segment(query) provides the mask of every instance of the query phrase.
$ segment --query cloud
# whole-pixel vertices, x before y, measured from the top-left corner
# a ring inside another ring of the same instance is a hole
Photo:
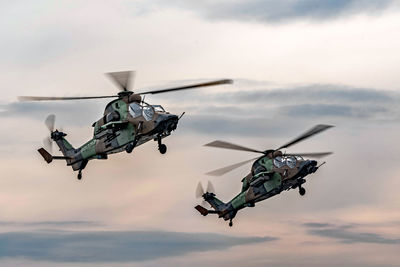
[[[275,136],[293,129],[298,129],[305,123],[309,124],[318,122],[322,119],[333,124],[337,123],[396,122],[400,119],[400,110],[397,103],[400,103],[400,96],[399,92],[361,88],[338,85],[316,84],[312,85],[271,89],[258,89],[254,90],[250,88],[232,92],[205,94],[194,92],[195,96],[179,99],[187,106],[179,108],[186,111],[187,115],[181,122],[181,126],[200,133],[215,133],[219,134],[228,133],[232,135],[246,135],[257,136],[266,135]],[[286,124],[278,123],[282,121],[288,122]]]
[[[259,116],[244,118],[246,117],[238,117],[218,115],[188,115],[184,122],[183,120],[180,126],[185,130],[192,131],[203,134],[217,134],[223,136],[231,135],[238,136],[236,135],[242,136],[246,135],[253,136],[277,136],[288,131],[288,130],[293,129],[302,124],[295,122],[291,125],[283,125],[274,123],[275,120],[268,116],[265,117]]]
[[[400,110],[398,106],[400,99],[400,93],[393,91],[380,90],[328,84],[314,84],[262,90],[261,81],[241,80],[241,83],[233,88],[238,90],[227,92],[206,93],[199,91],[166,94],[145,100],[151,103],[162,103],[168,111],[179,113],[186,110],[186,114],[179,127],[184,127],[191,131],[203,133],[228,133],[232,135],[250,135],[254,136],[265,135],[266,131],[270,135],[277,135],[289,130],[287,125],[278,124],[277,122],[284,120],[294,129],[305,123],[312,123],[321,119],[328,120],[332,123],[346,121],[354,122],[363,121],[397,122],[400,118]],[[26,117],[42,121],[49,114],[54,113],[58,116],[57,121],[58,125],[88,126],[101,117],[107,100],[101,101],[91,100],[93,101],[27,102],[14,102],[0,104],[0,117]],[[270,125],[274,125],[273,130]],[[302,123],[298,122],[301,118]]]
[[[370,107],[366,108],[362,107],[353,107],[349,105],[340,105],[318,104],[304,104],[302,105],[298,105],[286,106],[279,108],[281,114],[285,114],[289,117],[331,117],[364,118],[372,118],[381,114],[389,114],[389,110],[384,107]]]
[[[360,103],[371,102],[386,103],[395,101],[395,98],[400,99],[400,94],[391,91],[379,90],[367,88],[361,88],[341,85],[327,84],[308,84],[310,85],[292,86],[276,89],[254,90],[245,90],[233,93],[227,93],[216,95],[215,99],[218,100],[232,98],[238,102],[244,102],[249,101],[273,103],[280,101],[295,103],[307,101],[319,101],[341,103]]]
[[[0,226],[31,226],[35,227],[40,226],[95,226],[100,225],[100,223],[92,221],[81,221],[75,220],[77,221],[46,221],[28,222],[24,222],[4,221],[0,221]]]
[[[44,122],[45,118],[50,114],[56,114],[57,118],[57,123],[64,125],[77,125],[79,126],[86,125],[90,122],[94,122],[101,118],[105,107],[104,101],[84,101],[83,100],[70,102],[66,101],[40,102],[13,102],[0,104],[0,117],[9,118],[15,118],[24,117]]]
[[[400,238],[387,238],[377,233],[360,232],[354,231],[355,225],[337,225],[326,223],[306,223],[302,225],[307,228],[307,232],[312,235],[335,239],[342,243],[350,244],[357,243],[370,243],[381,244],[400,245]]]
[[[177,0],[168,2],[169,6],[173,6],[194,11],[207,18],[213,20],[255,21],[265,23],[283,23],[298,20],[322,21],[359,14],[364,14],[375,15],[395,5],[397,1],[389,0],[376,1],[372,0],[327,0],[323,1],[317,0],[290,0],[286,1],[274,0],[255,0],[221,1],[217,2],[213,1],[185,1]]]
[[[188,233],[153,231],[131,231],[117,232],[109,231],[97,232],[93,231],[89,232],[51,231],[38,231],[34,232],[9,232],[0,234],[0,258],[25,258],[33,260],[60,262],[123,262],[153,260],[160,258],[177,256],[193,252],[197,252],[226,249],[233,246],[266,242],[277,240],[273,237],[235,237],[216,234],[204,233]]]

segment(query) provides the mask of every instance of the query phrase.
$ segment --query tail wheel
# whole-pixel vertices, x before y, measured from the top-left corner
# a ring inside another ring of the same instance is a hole
[[[82,174],[80,170],[77,176],[77,179],[80,180],[82,179]]]

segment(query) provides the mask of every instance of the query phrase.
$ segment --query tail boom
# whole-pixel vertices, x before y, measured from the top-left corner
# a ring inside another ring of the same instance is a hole
[[[201,215],[205,216],[209,214],[218,214],[218,211],[212,210],[208,210],[200,205],[197,205],[195,208],[196,210],[200,212]]]
[[[52,155],[47,151],[43,148],[38,149],[38,151],[48,164],[52,162],[54,160],[62,160],[62,159],[66,160],[71,159],[70,157],[60,156],[54,156]]]

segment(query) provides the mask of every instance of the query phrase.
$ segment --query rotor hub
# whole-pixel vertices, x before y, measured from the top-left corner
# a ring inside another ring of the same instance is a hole
[[[119,97],[122,98],[128,96],[128,97],[132,95],[134,93],[131,91],[120,91],[118,94]]]

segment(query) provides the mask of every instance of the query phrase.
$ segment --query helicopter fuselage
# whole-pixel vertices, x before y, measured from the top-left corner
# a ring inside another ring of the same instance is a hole
[[[131,91],[131,81],[134,75],[134,71],[121,71],[117,72],[105,73],[119,88],[120,92],[116,95],[66,97],[52,96],[21,96],[17,98],[21,101],[49,101],[70,100],[93,99],[116,98],[107,105],[102,118],[97,121],[93,124],[94,130],[93,138],[80,147],[75,149],[65,138],[66,134],[54,129],[55,121],[55,115],[51,114],[46,118],[45,123],[50,132],[50,138],[45,139],[45,146],[51,149],[52,140],[56,142],[64,156],[52,156],[43,146],[37,150],[48,164],[55,160],[67,160],[67,165],[72,166],[74,171],[79,170],[78,179],[82,178],[81,172],[90,159],[106,159],[108,154],[117,153],[125,150],[127,153],[131,153],[135,147],[151,140],[158,141],[158,148],[161,154],[165,154],[167,150],[166,144],[162,144],[162,139],[171,134],[177,127],[178,121],[183,115],[178,116],[167,112],[159,105],[150,105],[143,101],[142,96],[150,94],[158,94],[198,88],[214,86],[233,83],[232,79],[223,79],[155,90],[144,91],[137,93]]]
[[[250,173],[242,179],[242,191],[230,201],[225,203],[217,199],[213,193],[206,192],[203,197],[217,212],[219,216],[226,220],[231,220],[235,217],[238,210],[248,207],[254,207],[256,203],[267,199],[281,193],[282,191],[298,188],[300,189],[302,184],[306,182],[304,178],[308,175],[317,171],[317,161],[313,160],[305,160],[300,156],[281,156],[273,157],[266,155],[259,158],[254,162]]]
[[[301,185],[306,182],[305,177],[317,171],[320,166],[324,164],[317,166],[317,161],[313,160],[306,160],[302,157],[320,158],[332,154],[332,152],[302,153],[292,154],[284,154],[281,150],[289,147],[295,144],[330,128],[333,127],[332,125],[318,124],[307,131],[276,149],[259,150],[240,145],[234,144],[229,142],[218,140],[209,143],[204,146],[251,152],[264,154],[254,161],[250,173],[242,179],[242,189],[240,193],[227,203],[225,203],[215,197],[214,193],[207,189],[205,193],[200,183],[196,192],[197,197],[201,196],[212,206],[213,210],[209,210],[198,204],[195,208],[201,215],[205,216],[210,213],[216,214],[225,220],[230,220],[229,226],[232,226],[232,220],[236,215],[237,211],[246,207],[254,207],[256,203],[269,198],[282,192],[283,191],[298,188],[300,195],[305,195],[305,190]],[[207,173],[208,175],[220,176],[254,160],[247,160],[242,162],[230,165]],[[212,185],[207,188],[213,189]]]
[[[61,151],[65,157],[70,157],[67,160],[67,165],[71,165],[73,169],[81,171],[86,165],[89,160],[96,159],[107,159],[107,155],[124,151],[130,153],[134,148],[151,140],[158,141],[159,150],[163,155],[166,151],[166,146],[160,142],[162,139],[171,134],[176,128],[179,120],[178,116],[167,112],[159,105],[150,105],[137,99],[130,101],[133,97],[128,96],[111,101],[106,107],[103,117],[97,121],[92,125],[94,129],[93,138],[77,149],[73,148],[64,137],[66,134],[56,131],[52,134],[52,138],[58,145]]]

